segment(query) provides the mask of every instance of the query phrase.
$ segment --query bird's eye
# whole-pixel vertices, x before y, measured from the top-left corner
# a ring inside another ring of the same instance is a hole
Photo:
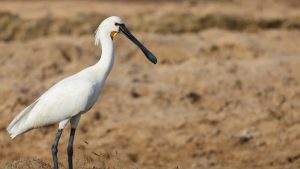
[[[116,23],[115,22],[115,26],[118,26],[120,24]]]

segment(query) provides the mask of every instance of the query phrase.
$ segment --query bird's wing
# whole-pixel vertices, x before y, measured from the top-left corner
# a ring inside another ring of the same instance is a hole
[[[97,88],[95,82],[87,77],[83,76],[74,76],[63,80],[58,83],[51,88],[40,97],[38,102],[32,110],[31,114],[28,120],[29,124],[30,123],[35,125],[32,127],[38,127],[54,123],[70,118],[78,113],[87,111],[95,102],[95,95]]]

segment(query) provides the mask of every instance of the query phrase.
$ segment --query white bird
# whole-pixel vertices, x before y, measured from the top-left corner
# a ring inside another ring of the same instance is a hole
[[[150,61],[155,64],[157,63],[156,57],[148,50],[129,32],[121,18],[115,16],[111,16],[103,21],[96,30],[95,43],[97,45],[101,43],[102,53],[100,60],[95,64],[79,72],[60,81],[53,86],[35,101],[16,116],[7,128],[7,130],[12,139],[21,134],[32,129],[45,126],[59,122],[59,126],[57,134],[52,147],[52,152],[54,168],[57,169],[58,165],[57,154],[58,150],[57,148],[59,140],[63,130],[70,121],[71,125],[71,129],[68,147],[68,159],[69,169],[73,168],[72,162],[73,150],[73,142],[76,128],[82,114],[88,111],[95,103],[101,91],[105,81],[112,68],[114,61],[114,49],[113,40],[116,35],[121,31],[133,42],[139,47]]]

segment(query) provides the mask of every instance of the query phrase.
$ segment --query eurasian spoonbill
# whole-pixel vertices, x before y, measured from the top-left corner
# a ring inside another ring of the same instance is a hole
[[[95,103],[101,91],[105,81],[112,68],[114,61],[114,50],[113,39],[120,31],[141,49],[145,55],[152,63],[156,64],[158,59],[147,49],[129,32],[121,18],[115,16],[111,16],[103,21],[96,30],[95,39],[95,44],[97,45],[101,43],[102,53],[100,60],[95,64],[81,71],[58,82],[42,95],[35,101],[16,116],[7,128],[7,130],[11,137],[14,138],[19,135],[34,128],[42,127],[59,122],[58,132],[57,133],[52,148],[52,152],[54,168],[58,169],[58,162],[57,155],[58,151],[57,146],[63,130],[69,121],[71,124],[71,128],[68,146],[67,150],[68,154],[68,161],[69,169],[73,168],[72,160],[73,152],[73,142],[76,128],[82,114],[88,111]]]

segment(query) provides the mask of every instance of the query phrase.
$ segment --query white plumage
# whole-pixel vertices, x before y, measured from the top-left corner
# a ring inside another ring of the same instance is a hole
[[[112,67],[114,60],[114,53],[113,42],[110,36],[110,32],[118,31],[115,25],[109,23],[113,22],[124,23],[119,17],[109,17],[101,23],[96,31],[95,42],[97,45],[101,40],[102,48],[102,53],[101,58],[98,63],[81,71],[78,73],[64,79],[59,82],[52,87],[33,103],[24,110],[11,122],[7,128],[9,135],[13,138],[22,133],[34,128],[40,127],[59,122],[62,122],[59,128],[63,129],[66,124],[65,120],[69,120],[73,117],[89,110],[95,103],[99,95],[105,81]]]
[[[12,138],[30,129],[44,126],[62,121],[68,119],[80,113],[83,113],[87,111],[93,106],[96,101],[100,91],[103,85],[101,82],[101,78],[96,78],[89,75],[92,71],[94,67],[90,67],[82,71],[59,82],[47,91],[38,99],[34,103],[28,107],[16,117],[8,127],[7,129]]]

